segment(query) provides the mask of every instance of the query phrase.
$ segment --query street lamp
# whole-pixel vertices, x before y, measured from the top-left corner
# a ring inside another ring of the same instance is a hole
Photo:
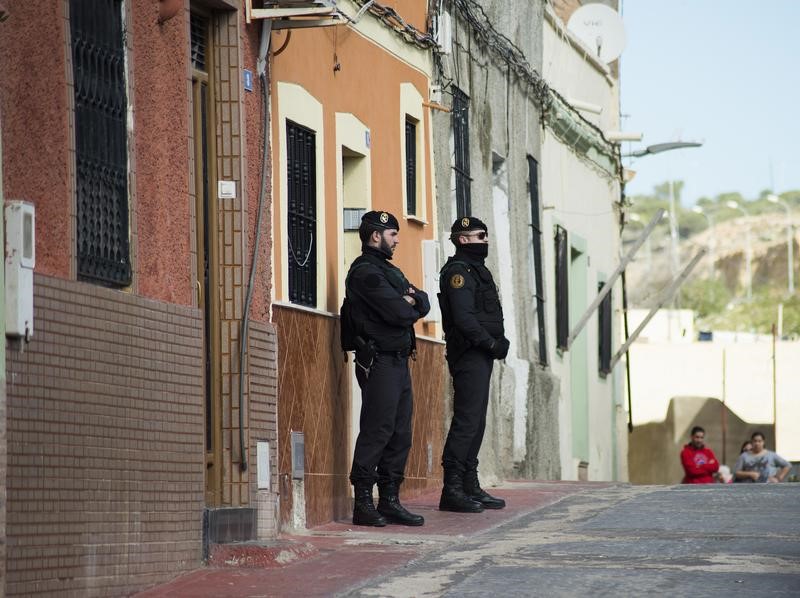
[[[665,142],[667,143],[662,143],[651,145],[645,148],[625,155],[624,157],[641,157],[647,155],[655,154],[667,151],[678,149],[703,146],[701,142]]]
[[[793,259],[793,246],[794,242],[793,227],[791,217],[791,210],[788,204],[780,199],[776,194],[769,194],[766,199],[770,202],[781,205],[786,210],[787,226],[787,246],[788,280],[788,291],[790,296],[794,294],[794,282]]]
[[[709,248],[710,268],[709,268],[712,281],[715,277],[715,248],[716,240],[714,234],[714,222],[712,216],[708,213],[699,205],[695,205],[692,209],[693,212],[704,216],[708,223],[709,233],[709,240],[708,244]]]
[[[698,147],[703,144],[697,142],[670,142],[651,145],[643,149],[621,156],[637,158],[670,150],[692,147]],[[630,377],[631,364],[630,357],[627,349],[625,353],[626,363],[626,385],[628,393],[628,425],[629,433],[633,431],[631,382]],[[626,274],[624,269],[622,275],[622,293],[624,332],[626,343],[629,337],[628,324],[628,309],[626,285]],[[625,206],[625,185],[628,180],[625,176],[621,176],[620,187],[620,205]],[[672,198],[671,205],[671,222],[674,222],[674,194],[671,194]],[[624,212],[620,215],[623,219],[621,223],[624,229]],[[621,169],[620,175],[624,175],[624,169]]]
[[[750,230],[750,223],[748,219],[746,229],[746,270],[747,292],[747,300],[752,301],[752,273],[751,269],[752,253]],[[737,202],[733,200],[726,201],[726,206],[732,209],[740,210],[745,216],[747,218],[749,218],[749,212]]]

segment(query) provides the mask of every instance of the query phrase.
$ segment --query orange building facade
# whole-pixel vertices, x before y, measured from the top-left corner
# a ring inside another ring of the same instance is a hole
[[[351,261],[361,252],[357,229],[363,211],[384,210],[395,214],[401,224],[400,244],[393,260],[413,283],[427,290],[435,302],[434,274],[438,274],[435,243],[437,224],[431,141],[432,135],[429,97],[432,63],[430,50],[412,43],[369,12],[355,24],[272,32],[271,98],[273,205],[273,321],[278,334],[279,358],[279,485],[282,523],[309,526],[349,515],[351,506],[348,475],[358,424],[360,393],[351,369],[339,347],[338,312],[344,293],[344,280]],[[414,439],[402,491],[407,495],[439,483],[443,425],[444,346],[437,339],[436,312],[418,324],[418,358],[411,364],[415,398]],[[425,32],[427,1],[398,2],[394,8],[406,22]],[[293,468],[292,437],[303,434],[305,469],[301,476]],[[358,3],[341,2],[338,8],[352,17],[358,12]]]

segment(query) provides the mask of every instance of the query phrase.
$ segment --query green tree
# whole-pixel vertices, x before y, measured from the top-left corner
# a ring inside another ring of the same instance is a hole
[[[682,286],[680,293],[681,297],[681,305],[686,308],[694,310],[699,318],[705,318],[712,314],[724,311],[731,298],[730,292],[721,280],[695,279]]]

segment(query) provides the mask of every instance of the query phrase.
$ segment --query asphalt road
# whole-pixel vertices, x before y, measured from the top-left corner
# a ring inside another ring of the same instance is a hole
[[[653,487],[615,486],[572,495],[542,509],[523,513],[500,526],[438,547],[385,575],[368,579],[340,596],[445,596],[449,597],[572,596],[800,596],[800,484],[722,484],[703,486]]]

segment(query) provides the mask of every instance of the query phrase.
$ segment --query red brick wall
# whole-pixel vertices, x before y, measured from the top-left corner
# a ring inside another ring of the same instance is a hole
[[[200,565],[202,521],[204,502],[204,429],[202,375],[201,319],[198,310],[148,300],[95,286],[37,275],[35,279],[35,337],[23,352],[8,348],[7,596],[47,593],[60,596],[123,595]]]

